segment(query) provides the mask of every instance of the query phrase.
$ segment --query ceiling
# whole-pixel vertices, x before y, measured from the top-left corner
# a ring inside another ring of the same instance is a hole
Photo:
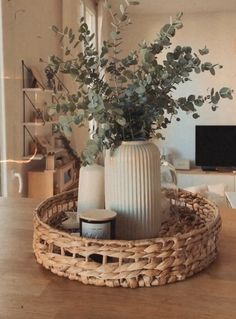
[[[130,7],[130,12],[143,15],[158,14],[174,13],[182,11],[182,12],[187,13],[213,12],[227,12],[236,11],[236,0],[140,0],[140,5]],[[118,8],[120,3],[125,3],[125,0],[112,0],[113,6]]]

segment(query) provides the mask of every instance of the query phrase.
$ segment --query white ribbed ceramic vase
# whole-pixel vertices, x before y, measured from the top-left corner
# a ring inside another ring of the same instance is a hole
[[[160,176],[160,154],[156,145],[148,141],[134,141],[130,142],[123,142],[112,155],[111,151],[107,151],[105,159],[105,202],[106,208],[117,212],[116,235],[116,239],[135,239],[152,238],[158,236],[161,220],[161,199]]]

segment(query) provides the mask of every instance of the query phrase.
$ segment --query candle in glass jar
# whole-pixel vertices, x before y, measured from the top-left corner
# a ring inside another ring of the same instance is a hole
[[[114,239],[115,237],[115,224],[116,212],[112,211],[113,210],[99,209],[92,209],[80,214],[80,233],[82,237],[101,239]]]

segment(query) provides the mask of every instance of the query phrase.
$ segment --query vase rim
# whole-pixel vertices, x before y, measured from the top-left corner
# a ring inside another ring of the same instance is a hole
[[[136,140],[132,141],[122,141],[121,145],[137,145],[150,143],[150,140]]]

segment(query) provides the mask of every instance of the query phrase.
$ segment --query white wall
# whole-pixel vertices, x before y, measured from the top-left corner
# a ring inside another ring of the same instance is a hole
[[[184,28],[179,30],[173,41],[173,46],[178,44],[183,45],[190,45],[195,50],[203,48],[206,44],[210,51],[210,54],[202,58],[210,61],[222,64],[224,68],[218,71],[215,77],[205,73],[198,76],[193,76],[193,81],[186,84],[177,90],[177,96],[183,96],[191,93],[200,94],[206,94],[208,88],[214,87],[219,89],[224,86],[236,87],[236,12],[226,13],[185,14],[183,18]],[[193,161],[195,157],[195,125],[206,124],[232,124],[236,125],[236,112],[235,99],[231,101],[227,99],[221,102],[220,107],[216,112],[212,112],[208,106],[204,106],[200,112],[200,118],[196,120],[182,113],[180,122],[172,123],[168,129],[163,131],[166,138],[165,142],[160,144],[166,146],[169,152],[171,151],[174,155],[189,159]],[[123,54],[127,53],[131,50],[136,48],[138,43],[143,39],[152,40],[161,27],[170,20],[168,15],[143,16],[137,15],[132,17],[133,24],[130,25],[124,36],[124,43]]]
[[[4,62],[4,75],[6,110],[6,125],[7,147],[7,158],[21,159],[23,152],[23,137],[22,118],[23,114],[22,93],[22,83],[21,60],[23,59],[26,64],[39,66],[39,58],[46,60],[49,55],[55,53],[60,55],[61,51],[58,44],[58,39],[50,29],[52,25],[62,26],[61,0],[39,0],[35,1],[31,0],[2,0],[3,38]],[[22,171],[24,176],[24,183],[26,180],[26,172],[25,174],[26,165],[12,164],[8,166],[8,178],[9,182],[8,193],[9,196],[17,196],[17,181],[12,182],[10,172],[13,168],[16,171]]]

